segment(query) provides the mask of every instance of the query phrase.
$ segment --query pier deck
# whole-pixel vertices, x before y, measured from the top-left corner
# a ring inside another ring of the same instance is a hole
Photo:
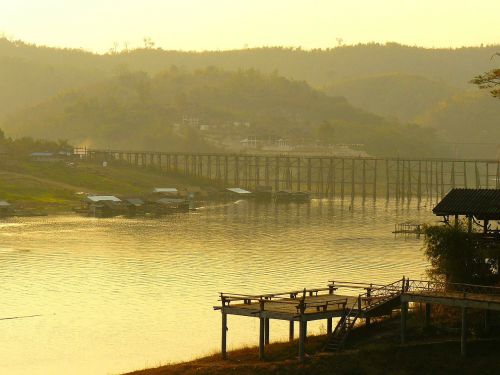
[[[259,317],[261,315],[266,318],[291,321],[292,320],[298,321],[301,315],[301,306],[304,305],[303,315],[306,320],[312,320],[321,319],[327,316],[338,317],[342,315],[347,305],[352,306],[357,300],[357,296],[353,296],[333,294],[307,296],[304,298],[281,298],[273,300],[264,300],[264,308],[262,311],[260,301],[250,300],[246,302],[235,301],[233,305],[230,300],[225,299],[227,304],[223,307],[216,307],[216,309],[221,309],[228,314]]]
[[[466,353],[467,313],[468,308],[481,309],[485,311],[485,327],[489,324],[489,310],[500,311],[500,288],[476,285],[444,283],[429,281],[404,279],[386,285],[331,281],[326,288],[310,289],[280,293],[253,295],[226,293],[220,293],[221,304],[213,308],[222,312],[222,357],[226,359],[227,315],[236,315],[259,318],[259,358],[264,359],[264,348],[269,342],[270,319],[285,320],[290,324],[289,339],[293,341],[295,321],[299,323],[299,360],[305,359],[305,341],[307,333],[307,322],[326,318],[329,339],[325,349],[333,351],[340,350],[358,319],[364,319],[366,324],[370,324],[370,317],[390,315],[393,309],[401,309],[401,340],[403,344],[406,339],[406,322],[409,303],[424,303],[426,307],[426,325],[430,322],[430,305],[435,304],[459,307],[462,311],[462,354]],[[333,318],[339,318],[333,330]],[[365,291],[360,293],[360,289]]]
[[[400,280],[388,285],[331,281],[326,288],[308,289],[278,293],[257,295],[251,295],[228,293],[220,293],[220,306],[214,306],[214,310],[220,310],[222,314],[222,357],[226,357],[227,315],[238,315],[259,318],[260,322],[259,351],[260,357],[264,358],[264,345],[269,344],[269,335],[270,319],[289,321],[290,327],[289,335],[290,340],[294,340],[294,323],[299,322],[299,357],[303,360],[305,353],[304,349],[308,321],[327,319],[327,332],[331,335],[333,327],[333,318],[340,318],[334,332],[341,332],[339,328],[347,322],[353,326],[357,318],[364,318],[368,324],[371,317],[383,315],[390,313],[392,309],[400,304],[400,297],[404,283]],[[360,289],[365,291],[360,294]]]

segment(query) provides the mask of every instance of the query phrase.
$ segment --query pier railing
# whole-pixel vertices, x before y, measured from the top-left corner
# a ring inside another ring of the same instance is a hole
[[[337,309],[345,309],[347,302],[347,298],[340,298],[334,295],[330,286],[325,288],[320,288],[296,290],[284,292],[255,295],[228,293],[220,293],[220,297],[221,305],[229,307],[233,303],[241,303],[245,305],[259,304],[261,311],[265,311],[267,303],[291,305],[295,307],[298,313],[303,314],[308,313],[312,308],[315,312],[322,311],[326,311],[329,306],[336,306]],[[332,295],[332,298],[324,299],[320,301],[307,301],[306,296],[317,296],[322,294]]]

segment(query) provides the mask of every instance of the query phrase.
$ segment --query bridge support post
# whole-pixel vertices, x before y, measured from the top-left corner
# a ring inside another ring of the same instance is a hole
[[[221,355],[223,360],[227,359],[227,314],[224,312],[222,312],[222,323],[221,350]]]
[[[461,338],[461,354],[462,356],[466,356],[467,352],[467,309],[466,307],[462,307],[462,317]]]
[[[431,319],[431,305],[430,303],[426,303],[425,306],[425,327],[430,327]]]
[[[289,322],[289,340],[291,343],[294,339],[294,321],[292,320],[290,321]]]
[[[307,332],[307,323],[302,316],[300,321],[299,338],[299,361],[304,361],[305,357],[305,344]]]
[[[270,341],[270,320],[269,318],[265,318],[265,345],[269,345]]]
[[[401,305],[401,344],[405,344],[406,342],[406,325],[408,310],[408,302],[402,302]]]
[[[265,351],[264,353],[265,339],[265,318],[261,316],[259,319],[260,323],[259,328],[259,359],[262,360],[264,359]]]
[[[333,324],[332,323],[332,318],[330,317],[331,318],[327,318],[327,334],[329,337],[332,333]]]

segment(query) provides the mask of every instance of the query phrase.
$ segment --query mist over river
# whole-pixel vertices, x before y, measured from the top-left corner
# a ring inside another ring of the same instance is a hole
[[[193,212],[156,218],[124,218],[98,219],[67,215],[33,218],[13,218],[0,220],[0,274],[2,299],[0,318],[31,316],[17,319],[0,320],[0,374],[65,374],[112,374],[189,359],[216,351],[220,346],[220,313],[213,311],[212,306],[217,304],[218,292],[258,293],[326,286],[328,280],[364,281],[381,283],[394,281],[404,276],[423,277],[427,263],[423,255],[421,239],[395,237],[392,233],[395,223],[407,221],[428,222],[437,220],[431,213],[431,203],[397,205],[395,201],[342,202],[331,200],[312,200],[311,204],[259,204],[244,201],[208,205]],[[258,344],[258,320],[231,316],[228,320],[228,348]],[[287,339],[288,323],[273,323],[270,340]],[[323,322],[308,327],[310,333],[320,332]]]

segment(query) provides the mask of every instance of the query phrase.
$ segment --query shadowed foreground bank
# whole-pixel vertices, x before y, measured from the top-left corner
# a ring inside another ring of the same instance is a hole
[[[409,344],[401,346],[399,342],[398,320],[369,328],[370,335],[364,327],[356,329],[350,343],[352,348],[336,354],[328,354],[320,352],[326,340],[325,336],[309,336],[306,348],[308,355],[304,363],[298,363],[297,343],[275,343],[266,347],[266,361],[258,361],[258,348],[242,348],[228,353],[228,360],[224,361],[220,359],[220,353],[188,362],[163,366],[134,372],[128,375],[200,374],[333,374],[485,374],[498,374],[498,353],[500,349],[500,340],[486,339],[471,340],[468,346],[468,357],[460,357],[460,342],[456,334],[449,330],[441,331],[435,328],[424,329],[418,324],[412,325]]]

